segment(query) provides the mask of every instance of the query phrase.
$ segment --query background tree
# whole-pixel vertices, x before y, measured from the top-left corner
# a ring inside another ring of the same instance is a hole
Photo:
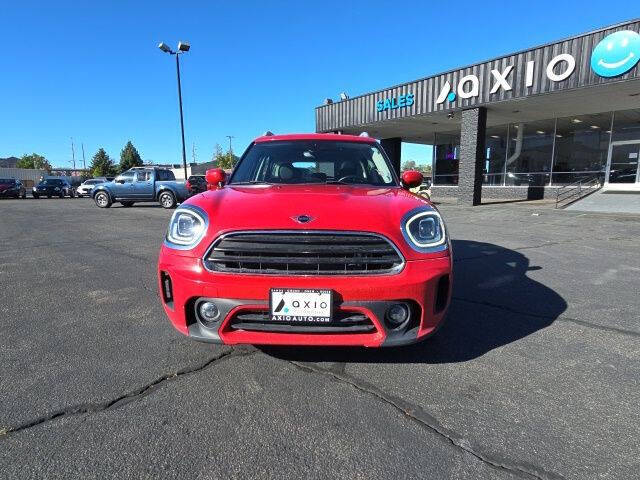
[[[100,148],[94,156],[93,155],[92,162],[90,168],[92,173],[94,177],[98,177],[115,175],[116,171],[116,167],[114,163],[110,158],[103,148]]]
[[[51,169],[51,165],[43,156],[33,153],[29,155],[25,154],[20,158],[16,164],[17,168],[34,169],[43,169],[50,173]]]
[[[222,147],[218,143],[215,146],[215,152],[213,157],[213,161],[215,161],[218,168],[229,169],[233,168],[237,162],[238,158],[230,151],[223,153]]]
[[[416,162],[413,160],[408,160],[410,161],[405,161],[403,165],[402,166],[402,171],[411,170],[415,170],[416,166]]]
[[[125,171],[133,167],[143,166],[143,162],[137,150],[134,146],[129,140],[121,152],[120,157],[120,161],[119,166],[120,172]]]

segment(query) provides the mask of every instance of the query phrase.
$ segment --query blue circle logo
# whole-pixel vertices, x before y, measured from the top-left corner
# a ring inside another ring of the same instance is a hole
[[[591,60],[591,67],[596,74],[602,77],[614,77],[624,74],[636,65],[640,59],[640,35],[633,31],[626,30],[613,33],[605,37],[597,44],[592,53]]]
[[[449,102],[453,102],[455,100],[456,96],[456,94],[454,92],[450,92],[447,97],[447,99]]]

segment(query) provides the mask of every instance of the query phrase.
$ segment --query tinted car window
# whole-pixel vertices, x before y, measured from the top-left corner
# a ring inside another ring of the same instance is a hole
[[[149,171],[138,171],[137,174],[137,181],[140,182],[145,182],[150,180],[151,178],[151,172]]]
[[[166,181],[171,181],[175,180],[175,176],[172,171],[166,170],[158,170],[157,172],[158,178],[159,180]]]
[[[397,185],[389,162],[377,144],[358,142],[324,141],[275,141],[266,143],[253,144],[233,173],[230,184],[253,183],[302,184],[315,183],[342,183],[381,186]]]

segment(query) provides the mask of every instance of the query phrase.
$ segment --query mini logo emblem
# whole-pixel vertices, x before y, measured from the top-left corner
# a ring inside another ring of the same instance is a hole
[[[308,223],[312,221],[313,219],[313,217],[306,215],[301,215],[292,217],[293,220],[299,223]]]

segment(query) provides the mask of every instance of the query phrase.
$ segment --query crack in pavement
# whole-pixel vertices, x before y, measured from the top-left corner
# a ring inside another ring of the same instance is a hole
[[[500,455],[482,453],[478,447],[472,446],[470,442],[458,434],[446,428],[431,415],[420,407],[388,393],[369,383],[352,377],[336,369],[329,370],[315,365],[296,361],[287,361],[305,373],[315,373],[327,376],[346,384],[361,392],[368,394],[380,401],[392,407],[422,427],[436,434],[445,442],[452,445],[458,449],[471,455],[494,469],[507,472],[522,478],[544,480],[559,480],[564,479],[563,475],[547,471],[542,468],[527,462],[516,462]]]
[[[603,331],[636,337],[640,337],[640,332],[625,329],[617,327],[603,325],[560,315],[557,317],[521,311],[502,305],[492,303],[486,301],[474,300],[453,296],[452,300],[480,305],[502,310],[519,315],[528,316],[547,320],[571,323],[582,326]]]
[[[162,384],[180,377],[202,371],[215,364],[225,359],[242,356],[247,356],[256,353],[256,350],[250,347],[236,347],[221,353],[211,358],[205,362],[197,366],[185,368],[170,374],[166,374],[147,384],[137,389],[113,399],[101,402],[82,404],[68,407],[45,416],[43,416],[15,427],[5,428],[0,431],[0,441],[14,434],[63,417],[99,413],[108,410],[116,409],[150,394],[156,391]]]

